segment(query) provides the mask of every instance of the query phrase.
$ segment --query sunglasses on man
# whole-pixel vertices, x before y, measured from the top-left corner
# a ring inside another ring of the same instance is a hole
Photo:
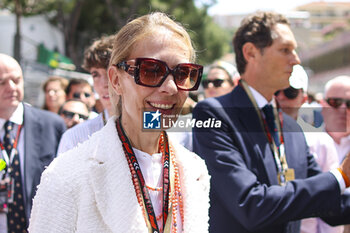
[[[88,98],[92,95],[90,93],[84,92],[79,93],[81,92],[74,92],[73,94],[73,98],[81,99],[80,98],[82,94],[86,97],[84,98]]]
[[[87,120],[88,119],[88,115],[87,117],[86,115],[73,112],[67,110],[63,110],[62,113],[66,118],[71,119],[77,114],[79,117],[79,119]]]
[[[282,91],[285,97],[292,100],[293,99],[294,99],[299,95],[300,91],[300,89],[296,89],[292,87],[289,87],[283,90]],[[275,92],[275,96],[277,96],[281,91],[281,90]]]
[[[210,80],[207,79],[202,81],[203,88],[207,89],[208,88],[210,83],[212,83],[215,88],[221,87],[222,85],[226,80],[222,79],[218,79]]]
[[[203,66],[197,64],[187,63],[182,63],[177,65],[174,69],[170,69],[167,64],[163,61],[151,58],[136,58],[136,59],[127,61],[123,61],[115,65],[119,68],[122,69],[130,75],[134,77],[135,83],[142,86],[151,87],[160,87],[166,79],[170,73],[174,77],[174,81],[178,89],[188,91],[197,90],[199,86],[201,79],[203,71]],[[134,66],[127,63],[134,61]]]
[[[344,103],[346,104],[347,109],[349,109],[350,111],[350,99],[336,98],[327,98],[326,101],[330,106],[337,109],[338,108]]]

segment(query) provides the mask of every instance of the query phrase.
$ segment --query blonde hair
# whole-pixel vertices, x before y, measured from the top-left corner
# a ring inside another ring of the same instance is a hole
[[[182,25],[169,18],[166,14],[159,12],[155,12],[147,15],[142,16],[133,20],[128,23],[116,34],[113,46],[113,50],[109,65],[113,65],[125,60],[126,60],[133,51],[133,47],[139,42],[146,37],[150,35],[154,35],[161,27],[174,33],[174,36],[183,41],[186,46],[188,47],[190,56],[190,62],[195,62],[195,52],[189,35],[185,29]]]

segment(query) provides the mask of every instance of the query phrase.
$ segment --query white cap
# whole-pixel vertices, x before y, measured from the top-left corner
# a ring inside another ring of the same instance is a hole
[[[220,60],[221,61],[217,61],[213,66],[215,67],[216,66],[223,68],[231,77],[231,78],[236,76],[238,73],[237,69],[236,68],[233,64]]]
[[[300,65],[294,65],[292,74],[291,75],[289,79],[290,85],[292,87],[296,89],[303,89],[304,92],[306,92],[308,87],[308,76],[306,72],[302,66]]]

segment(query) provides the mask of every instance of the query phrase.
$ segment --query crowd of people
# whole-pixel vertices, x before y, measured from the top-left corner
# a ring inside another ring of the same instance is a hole
[[[0,53],[0,232],[96,232],[161,233],[165,232],[212,233],[338,233],[350,231],[350,183],[350,76],[331,77],[316,108],[311,108],[312,121],[304,111],[308,98],[308,76],[296,52],[297,44],[288,21],[283,15],[270,12],[258,12],[244,18],[233,39],[237,67],[223,61],[214,62],[203,77],[203,66],[195,63],[197,55],[189,35],[183,26],[163,13],[155,12],[131,20],[115,34],[97,39],[85,50],[82,67],[92,75],[93,85],[84,79],[49,77],[42,87],[45,94],[43,111],[23,102],[24,83],[21,67],[14,58]],[[145,111],[152,113],[151,123],[160,116],[181,120],[181,114],[189,115],[199,123],[214,119],[220,123],[219,127],[194,124],[192,132],[176,133],[155,129],[144,129]],[[189,98],[203,88],[205,99],[197,101]]]

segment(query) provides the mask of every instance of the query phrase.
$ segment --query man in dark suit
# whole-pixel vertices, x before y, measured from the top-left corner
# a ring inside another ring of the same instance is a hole
[[[56,114],[34,108],[29,105],[22,102],[23,98],[23,77],[20,65],[11,57],[4,54],[0,54],[0,126],[1,164],[6,163],[6,167],[0,172],[0,176],[2,184],[1,192],[11,192],[10,198],[1,199],[0,204],[0,232],[20,232],[26,232],[32,204],[32,200],[36,192],[36,188],[40,181],[41,174],[46,166],[52,161],[55,156],[60,138],[66,128],[63,120]]]
[[[281,232],[296,233],[300,231],[300,219],[317,215],[332,224],[339,224],[350,221],[350,197],[341,194],[350,184],[350,160],[346,159],[340,168],[326,173],[321,172],[313,157],[308,150],[303,133],[297,123],[278,109],[273,96],[275,92],[288,87],[293,66],[301,62],[295,51],[297,45],[287,19],[279,14],[261,12],[245,18],[236,34],[234,40],[237,67],[242,79],[239,85],[230,93],[224,96],[207,99],[197,104],[192,116],[198,121],[213,119],[221,122],[221,127],[200,128],[201,124],[193,129],[194,151],[205,159],[211,176],[211,184],[210,233],[245,233],[252,232],[277,233]]]

